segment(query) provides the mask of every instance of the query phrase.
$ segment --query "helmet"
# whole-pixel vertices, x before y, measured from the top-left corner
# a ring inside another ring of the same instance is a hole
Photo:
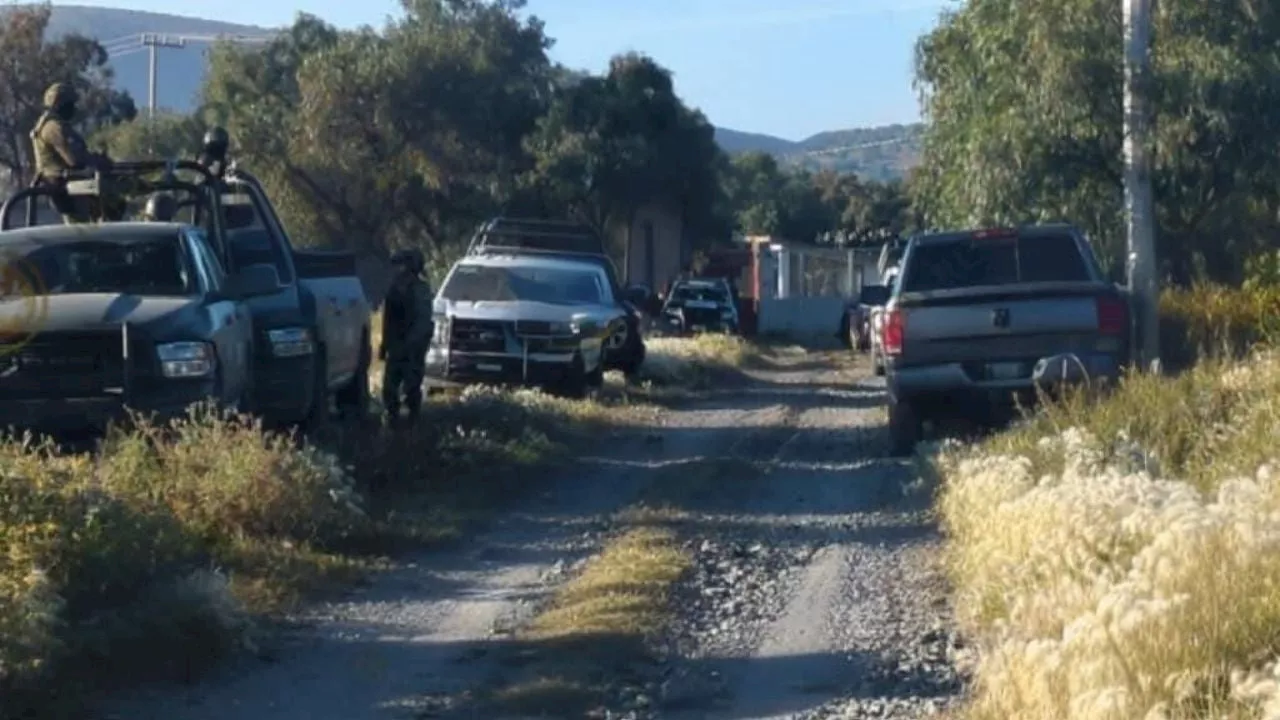
[[[52,110],[75,105],[78,100],[78,95],[75,89],[72,85],[65,83],[57,82],[50,85],[46,90],[43,97],[43,105],[46,110]]]
[[[401,267],[415,274],[420,274],[425,269],[425,259],[422,252],[414,247],[396,252],[391,259],[391,265]]]
[[[145,220],[153,222],[171,222],[178,209],[176,199],[170,193],[154,193],[147,200],[143,213]]]
[[[202,145],[205,151],[211,155],[216,156],[224,156],[229,145],[229,136],[226,130],[219,126],[214,126],[207,131],[204,136],[202,141]]]

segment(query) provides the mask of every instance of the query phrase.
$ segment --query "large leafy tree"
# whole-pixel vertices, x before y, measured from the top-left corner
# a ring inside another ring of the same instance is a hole
[[[1036,221],[1071,221],[1087,229],[1112,264],[1122,257],[1122,5],[1110,0],[972,0],[958,10],[946,13],[937,29],[920,40],[917,53],[917,75],[929,124],[916,198],[930,225],[949,226]],[[1264,3],[1190,0],[1161,1],[1156,21],[1153,92],[1156,99],[1155,176],[1162,260],[1167,273],[1183,282],[1201,274],[1224,278],[1237,274],[1240,260],[1275,234],[1277,199],[1276,113],[1268,111],[1280,102],[1280,76],[1274,72],[1280,35],[1280,9]]]
[[[431,252],[456,239],[464,227],[513,197],[519,172],[527,166],[520,144],[550,97],[552,72],[545,51],[549,43],[538,21],[518,18],[519,1],[414,0],[405,3],[405,16],[381,30],[339,31],[313,17],[301,15],[289,33],[262,51],[220,47],[205,92],[206,116],[227,125],[239,143],[240,154],[270,181],[292,225],[316,241],[383,256],[398,246],[417,245]]]
[[[564,78],[549,107],[526,142],[535,164],[525,176],[525,185],[538,195],[545,210],[560,208],[604,233],[618,227],[629,227],[635,213],[649,203],[659,203],[679,211],[694,233],[712,235],[723,230],[718,209],[718,171],[722,158],[713,136],[713,128],[702,114],[687,107],[675,93],[670,72],[644,55],[630,54],[613,57],[606,75]]]

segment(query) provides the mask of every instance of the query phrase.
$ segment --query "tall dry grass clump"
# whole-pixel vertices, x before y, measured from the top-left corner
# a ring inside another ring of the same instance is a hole
[[[741,369],[759,358],[759,348],[742,337],[726,334],[706,333],[688,337],[655,337],[646,340],[646,357],[640,371],[641,378],[657,385],[699,388],[716,379]]]
[[[0,713],[18,714],[48,702],[48,690],[63,699],[120,677],[177,670],[189,672],[250,639],[247,608],[264,596],[257,590],[281,586],[293,568],[278,559],[299,556],[360,531],[367,520],[345,472],[330,455],[263,432],[256,424],[198,408],[184,421],[165,431],[144,422],[134,432],[112,432],[95,454],[63,454],[49,444],[25,438],[0,442],[0,698]]]
[[[1133,378],[1100,402],[1078,396],[1049,408],[1027,425],[978,447],[943,445],[932,458],[941,480],[939,509],[949,537],[949,562],[957,593],[957,612],[977,651],[976,682],[966,716],[973,719],[1242,718],[1280,717],[1280,688],[1275,662],[1280,655],[1280,480],[1275,439],[1280,432],[1280,358],[1260,353],[1241,363],[1205,365],[1177,379]]]

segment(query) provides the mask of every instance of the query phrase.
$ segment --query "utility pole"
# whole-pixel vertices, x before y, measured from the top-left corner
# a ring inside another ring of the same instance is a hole
[[[1152,16],[1156,0],[1122,0],[1124,7],[1125,50],[1124,57],[1124,109],[1125,203],[1128,241],[1127,276],[1130,294],[1134,304],[1136,327],[1131,337],[1139,366],[1157,372],[1160,363],[1158,306],[1159,293],[1154,202],[1151,180],[1152,150],[1151,64]]]
[[[180,37],[173,37],[151,33],[144,33],[141,37],[141,44],[148,49],[149,57],[148,97],[149,117],[154,120],[158,110],[157,87],[158,63],[158,48],[184,48],[186,44],[184,39]]]

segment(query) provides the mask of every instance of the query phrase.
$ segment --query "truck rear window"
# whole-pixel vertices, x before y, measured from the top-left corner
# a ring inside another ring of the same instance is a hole
[[[1074,237],[1068,234],[1056,234],[1011,238],[981,238],[961,237],[954,241],[919,244],[912,250],[902,288],[903,292],[924,292],[974,287],[1046,282],[1086,282],[1092,280],[1089,263],[1082,255]]]

